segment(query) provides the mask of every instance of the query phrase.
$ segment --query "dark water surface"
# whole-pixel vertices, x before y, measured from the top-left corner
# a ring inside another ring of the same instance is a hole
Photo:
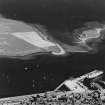
[[[101,53],[99,54],[91,55],[81,54],[77,54],[69,56],[67,56],[63,58],[53,57],[49,57],[48,55],[44,56],[35,57],[35,59],[26,61],[22,60],[10,59],[1,59],[0,62],[0,85],[1,97],[7,96],[11,96],[18,95],[35,93],[47,91],[52,90],[55,88],[62,82],[66,79],[70,77],[76,77],[88,72],[89,72],[95,69],[100,69],[104,70],[105,68],[105,63],[104,65],[105,59],[105,54]]]
[[[50,90],[52,90],[62,82],[71,76],[76,77],[83,74],[93,70],[96,69],[100,69],[105,70],[105,50],[103,50],[95,54],[81,54],[77,53],[68,55],[69,56],[61,57],[52,56],[45,54],[47,55],[34,55],[32,59],[28,60],[24,60],[5,58],[1,58],[0,61],[0,97],[5,97],[18,95],[35,93],[42,92]],[[52,31],[55,30],[62,32],[63,31],[69,30],[70,32],[76,28],[80,27],[86,22],[96,21],[103,22],[105,19],[105,7],[104,5],[105,1],[103,0],[72,0],[20,0],[22,1],[16,0],[2,0],[0,1],[1,3],[0,10],[3,15],[10,18],[24,21],[33,24],[41,24],[47,26],[48,29]]]

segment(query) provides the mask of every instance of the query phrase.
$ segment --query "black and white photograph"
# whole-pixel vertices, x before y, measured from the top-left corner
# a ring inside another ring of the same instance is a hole
[[[0,105],[104,105],[105,103],[105,0],[0,0]]]

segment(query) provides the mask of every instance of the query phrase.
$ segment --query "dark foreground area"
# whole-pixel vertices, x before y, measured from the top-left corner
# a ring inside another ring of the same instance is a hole
[[[104,70],[105,68],[104,64],[105,60],[105,58],[102,56],[104,55],[102,52],[95,55],[77,54],[72,55],[64,57],[52,57],[48,55],[41,56],[35,56],[34,54],[34,59],[25,61],[26,60],[8,59],[3,59],[3,57],[0,61],[0,76],[0,92],[1,90],[0,96],[3,97],[13,96],[29,94],[36,93],[44,92],[53,90],[66,79],[67,79],[70,77],[77,77],[85,73],[87,73],[95,69],[102,70]],[[103,81],[105,78],[105,76],[103,76]]]

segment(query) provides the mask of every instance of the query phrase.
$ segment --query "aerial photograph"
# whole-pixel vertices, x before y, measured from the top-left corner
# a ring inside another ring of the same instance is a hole
[[[0,0],[0,105],[105,105],[105,0]]]

